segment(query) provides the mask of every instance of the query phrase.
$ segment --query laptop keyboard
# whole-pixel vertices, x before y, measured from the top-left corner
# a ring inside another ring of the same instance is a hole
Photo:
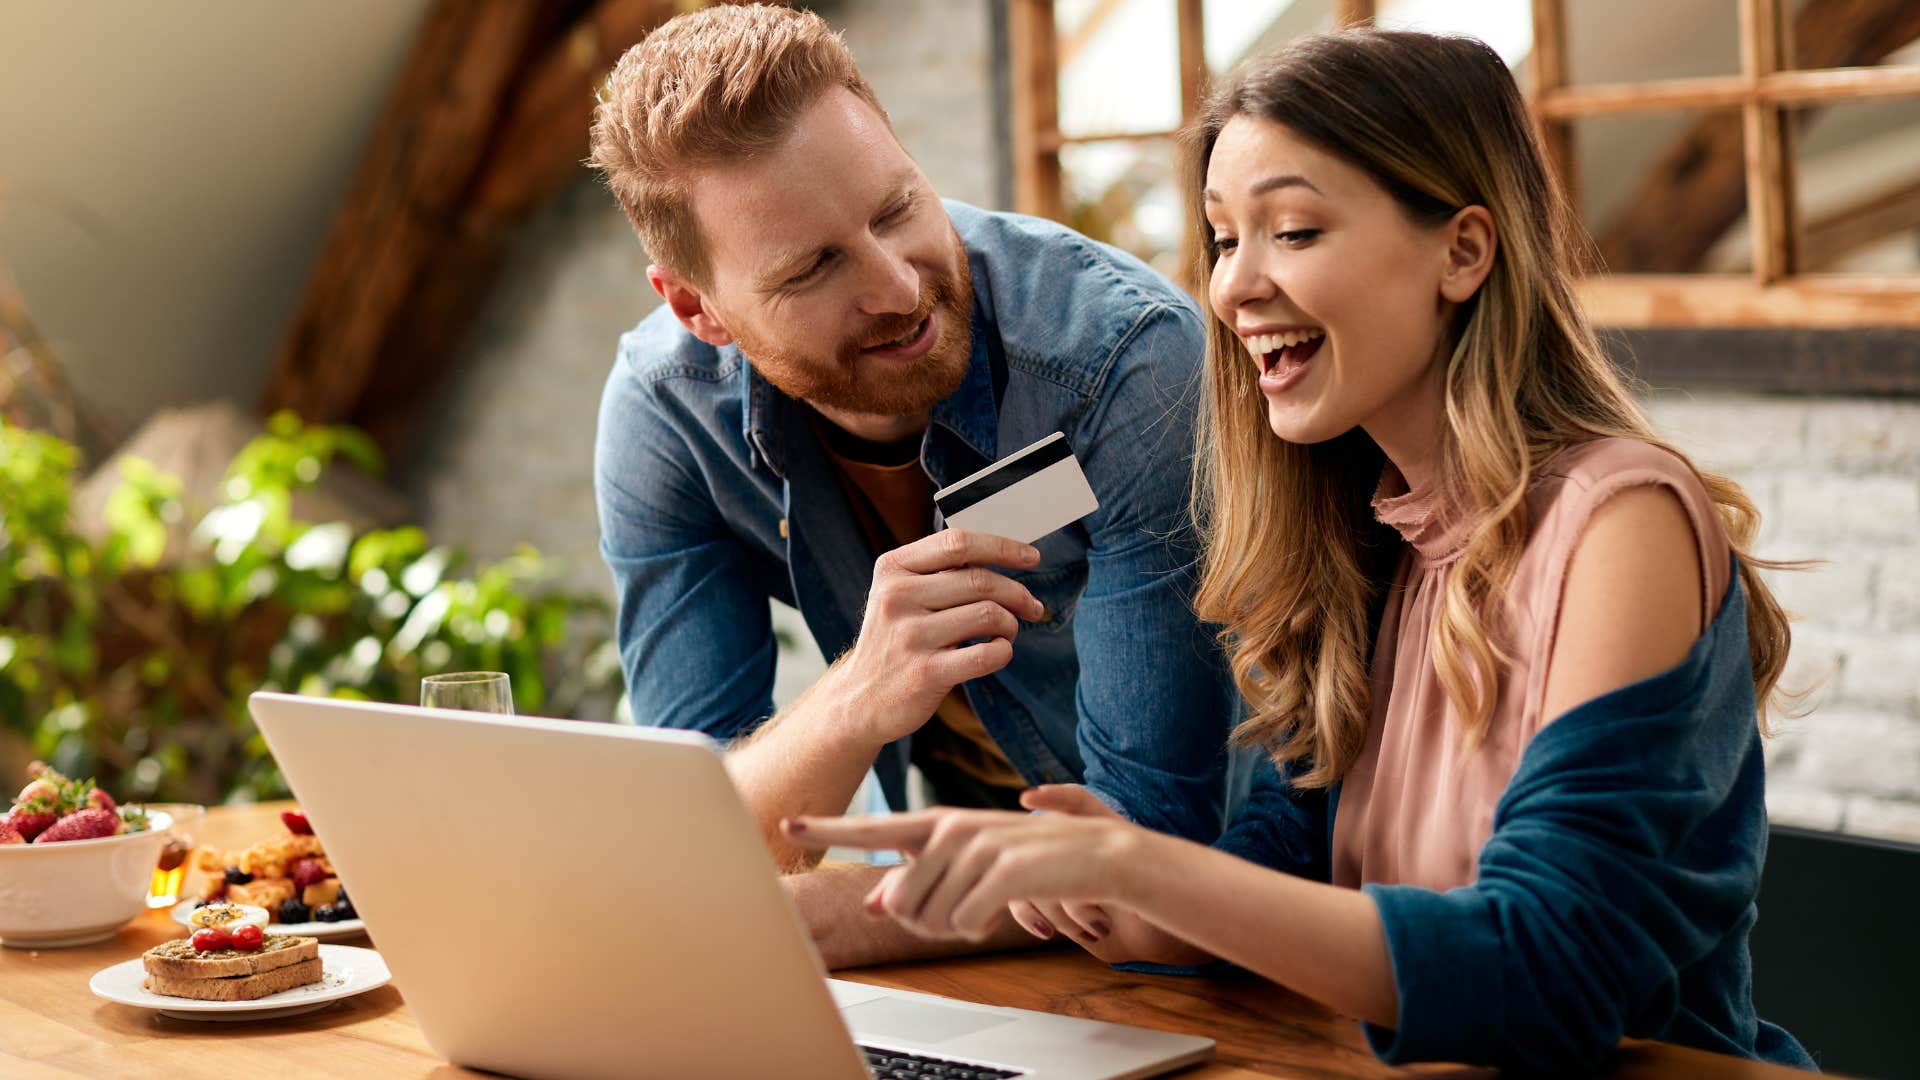
[[[1020,1071],[970,1064],[926,1056],[862,1046],[861,1049],[876,1080],[999,1080],[1026,1075]]]

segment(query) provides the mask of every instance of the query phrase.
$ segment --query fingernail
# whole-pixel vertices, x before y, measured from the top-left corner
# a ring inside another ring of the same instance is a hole
[[[1036,562],[1040,559],[1040,554],[1036,548],[1028,545],[1024,550],[1023,554],[1027,561],[1032,562]]]
[[[1034,931],[1039,938],[1050,939],[1055,936],[1055,931],[1052,925],[1044,917],[1036,917]]]
[[[1110,928],[1106,922],[1095,920],[1089,928],[1092,934],[1096,938],[1104,938],[1110,932]]]
[[[800,834],[807,832],[807,825],[802,821],[797,819],[787,818],[783,820],[783,825],[790,834]]]

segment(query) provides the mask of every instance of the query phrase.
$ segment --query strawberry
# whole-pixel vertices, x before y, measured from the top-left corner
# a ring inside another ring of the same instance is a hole
[[[0,846],[11,844],[23,844],[27,842],[26,838],[12,824],[9,816],[0,815]]]
[[[94,786],[85,795],[84,803],[86,807],[114,812],[118,809],[116,801],[103,789]]]
[[[61,785],[53,780],[43,776],[31,780],[20,792],[15,800],[16,804],[39,802],[55,803],[60,795]]]
[[[119,817],[111,811],[91,808],[77,811],[61,818],[37,837],[34,843],[50,843],[100,838],[118,834],[123,826]]]
[[[46,829],[56,822],[58,815],[50,803],[42,802],[37,800],[32,803],[17,804],[9,816],[13,828],[27,840],[31,841]]]
[[[280,816],[290,832],[297,835],[313,835],[313,830],[307,818],[303,813],[296,811],[283,811]]]

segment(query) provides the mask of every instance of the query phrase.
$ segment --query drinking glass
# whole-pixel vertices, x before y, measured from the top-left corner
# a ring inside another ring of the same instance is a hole
[[[421,703],[423,707],[453,709],[511,715],[514,711],[509,676],[501,672],[464,672],[427,676],[421,682]]]
[[[197,804],[145,804],[144,809],[150,813],[163,813],[171,819],[166,830],[167,838],[163,846],[151,881],[148,902],[148,907],[171,907],[178,899],[188,857],[195,842],[195,835],[206,812],[205,807]]]

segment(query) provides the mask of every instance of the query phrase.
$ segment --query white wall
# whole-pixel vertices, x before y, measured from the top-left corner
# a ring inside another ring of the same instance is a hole
[[[77,0],[9,0],[0,11],[0,258],[11,265],[43,331],[57,343],[81,395],[124,435],[155,409],[222,396],[252,405],[392,80],[400,68],[428,0],[331,0],[324,4],[259,3],[254,0],[173,0],[158,4]]]

